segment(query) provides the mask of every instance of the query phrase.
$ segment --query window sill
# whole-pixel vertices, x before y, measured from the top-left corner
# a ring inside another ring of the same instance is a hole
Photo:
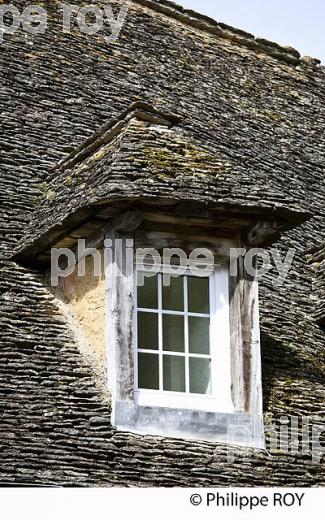
[[[261,416],[251,416],[242,412],[228,413],[220,413],[205,411],[178,409],[150,406],[137,406],[133,401],[117,401],[114,408],[114,423],[118,430],[131,432],[143,435],[152,435],[178,438],[186,440],[197,440],[243,446],[258,449],[264,449],[265,445],[264,437],[263,420]]]

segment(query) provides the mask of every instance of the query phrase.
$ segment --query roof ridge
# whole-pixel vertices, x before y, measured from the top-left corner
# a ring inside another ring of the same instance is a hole
[[[181,118],[174,113],[161,110],[142,100],[138,100],[130,105],[117,116],[105,123],[88,138],[77,147],[66,157],[54,167],[54,172],[58,170],[62,171],[74,166],[79,162],[87,158],[101,147],[107,144],[123,130],[131,120],[135,118],[155,124],[171,127],[180,122]]]
[[[251,49],[259,51],[292,65],[301,65],[316,70],[322,61],[314,57],[306,56],[302,57],[299,51],[289,46],[284,46],[267,39],[256,37],[253,34],[218,21],[208,16],[186,8],[169,0],[133,0],[137,3],[174,18],[187,24],[206,31]]]

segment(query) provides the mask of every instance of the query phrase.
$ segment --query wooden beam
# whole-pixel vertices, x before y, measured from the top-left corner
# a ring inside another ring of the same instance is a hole
[[[164,248],[180,248],[187,254],[189,254],[198,248],[203,248],[207,249],[213,253],[217,260],[229,260],[230,249],[235,246],[236,240],[225,238],[209,237],[201,234],[195,235],[190,234],[153,231],[148,231],[141,228],[136,231],[135,236],[135,241],[136,249],[143,248],[154,248],[161,254]]]

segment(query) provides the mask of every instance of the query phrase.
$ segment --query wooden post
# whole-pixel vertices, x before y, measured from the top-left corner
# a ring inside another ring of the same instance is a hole
[[[134,296],[135,280],[134,257],[134,232],[142,221],[142,216],[137,212],[125,212],[125,218],[118,218],[105,235],[104,248],[105,268],[106,314],[105,318],[106,324],[105,334],[106,352],[106,366],[108,378],[108,384],[112,400],[112,421],[114,425],[115,405],[118,401],[133,401],[134,397],[134,340],[133,336],[134,326]]]
[[[123,235],[115,231],[106,235],[105,246],[105,275],[106,297],[106,343],[108,383],[112,398],[112,407],[114,412],[114,402],[133,400],[134,390],[134,361],[133,336],[134,304],[134,241],[132,235]]]
[[[235,410],[253,415],[262,415],[261,361],[260,348],[259,319],[258,288],[258,284],[257,279],[246,271],[243,256],[240,256],[232,262],[237,262],[236,266],[233,263],[232,268],[236,267],[236,274],[230,276],[230,315],[231,351],[232,394]]]

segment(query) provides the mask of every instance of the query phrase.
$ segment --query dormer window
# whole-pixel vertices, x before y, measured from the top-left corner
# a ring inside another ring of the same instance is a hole
[[[225,412],[233,411],[231,399],[229,315],[229,303],[228,288],[229,280],[228,269],[217,266],[207,276],[199,269],[192,268],[186,272],[182,269],[179,275],[175,267],[171,270],[167,267],[161,268],[157,274],[137,270],[136,311],[135,399],[140,406],[155,406]]]
[[[230,251],[241,244],[236,238],[216,238],[208,228],[201,232],[174,216],[176,233],[158,224],[159,231],[155,229],[156,224],[151,222],[152,216],[150,212],[143,217],[149,222],[136,222],[137,229],[120,232],[115,229],[107,234],[105,242],[113,246],[106,270],[106,334],[108,382],[112,397],[112,422],[118,429],[143,434],[152,434],[226,442],[232,442],[229,433],[234,426],[244,437],[244,445],[263,447],[262,404],[257,282],[245,273],[243,258],[238,257],[238,268],[235,276],[230,276]],[[193,262],[192,252],[208,251],[210,259],[209,263]],[[168,252],[177,250],[185,254],[187,260],[172,261]],[[150,265],[146,264],[146,252],[153,251]],[[133,269],[124,260],[134,258]]]

